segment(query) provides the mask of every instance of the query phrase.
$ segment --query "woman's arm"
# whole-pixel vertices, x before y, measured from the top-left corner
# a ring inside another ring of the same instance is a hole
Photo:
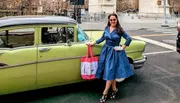
[[[105,39],[104,34],[106,33],[104,32],[101,38],[97,40],[96,39],[96,44],[98,44],[104,41]]]
[[[125,32],[123,34],[123,38],[127,39],[126,40],[126,41],[122,47],[124,49],[128,46],[129,46],[132,40],[130,36]]]
[[[98,44],[104,41],[105,40],[104,33],[103,33],[102,37],[95,41],[96,42],[91,43],[91,45],[93,45]]]

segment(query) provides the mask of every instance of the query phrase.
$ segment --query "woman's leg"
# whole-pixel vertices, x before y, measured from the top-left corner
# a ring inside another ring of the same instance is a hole
[[[104,90],[103,93],[101,100],[100,98],[100,103],[105,103],[105,100],[106,102],[108,92],[111,86],[113,81],[112,80],[108,80],[107,82],[106,80],[106,85]]]
[[[113,80],[112,85],[112,91],[116,91],[117,87],[116,89],[116,80]]]
[[[107,94],[109,90],[109,89],[111,86],[113,82],[112,80],[108,80],[107,82],[106,80],[106,86],[104,91],[103,94]]]
[[[116,97],[118,90],[116,86],[116,80],[113,80],[112,85],[112,93],[111,91],[110,98],[112,99],[116,98]]]

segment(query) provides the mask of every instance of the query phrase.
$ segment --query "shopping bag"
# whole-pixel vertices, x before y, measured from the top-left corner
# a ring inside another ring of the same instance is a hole
[[[98,57],[95,57],[93,51],[92,50],[92,46],[90,45],[88,45],[87,49],[86,56],[81,58],[81,77],[85,80],[91,80],[95,79],[95,75],[97,70],[98,64]]]

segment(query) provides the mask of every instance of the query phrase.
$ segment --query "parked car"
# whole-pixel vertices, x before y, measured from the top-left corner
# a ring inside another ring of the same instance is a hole
[[[180,18],[178,18],[177,21],[177,30],[178,34],[177,34],[176,47],[178,49],[176,49],[179,54],[180,52]]]
[[[0,94],[7,94],[38,89],[43,88],[74,83],[83,81],[80,74],[80,58],[86,55],[87,43],[91,40],[89,36],[83,31],[75,20],[71,18],[59,16],[16,16],[14,17],[8,17],[0,18]],[[146,43],[142,41],[133,40],[130,46],[126,48],[127,55],[131,64],[132,63],[135,69],[141,68],[146,60],[146,57],[142,55],[145,49]],[[94,54],[98,56],[102,47],[103,43],[93,47]]]

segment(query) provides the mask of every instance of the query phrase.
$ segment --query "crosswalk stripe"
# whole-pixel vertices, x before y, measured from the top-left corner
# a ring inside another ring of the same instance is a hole
[[[139,35],[139,36],[143,37],[147,37],[160,36],[173,36],[177,34],[143,34],[145,35]]]
[[[169,50],[171,51],[167,51],[155,52],[143,53],[143,55],[147,55],[145,56],[149,55],[162,54],[167,53],[171,53],[176,51]]]
[[[155,45],[160,46],[165,48],[170,49],[174,51],[176,51],[176,47],[171,45],[167,44],[154,40],[146,38],[145,38],[138,36],[132,36],[132,38],[144,41]]]

